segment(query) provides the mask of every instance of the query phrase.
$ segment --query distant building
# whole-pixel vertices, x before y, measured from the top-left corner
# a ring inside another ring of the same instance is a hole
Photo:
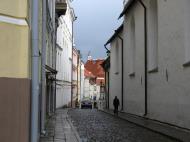
[[[91,72],[86,69],[84,71],[84,78],[85,76],[84,81],[84,94],[82,98],[83,99],[87,98],[89,99],[93,99],[94,95],[96,97],[95,93],[96,94],[97,94],[96,91],[97,91],[96,86],[96,78]],[[95,90],[94,88],[95,86]]]
[[[81,87],[80,92],[80,100],[78,101],[81,101],[84,97],[84,87],[85,81],[85,77],[84,73],[85,75],[85,70],[83,61],[81,61],[81,68],[80,79],[81,77],[80,82],[80,89]]]
[[[90,72],[89,73],[96,78],[95,79],[94,81],[93,79],[94,85],[93,85],[94,87],[91,86],[90,88],[90,92],[91,92],[95,93],[93,94],[90,93],[91,100],[92,99],[97,100],[102,99],[104,95],[105,94],[102,94],[102,98],[101,97],[101,93],[103,93],[102,91],[100,94],[100,89],[101,85],[103,88],[105,84],[105,75],[103,67],[101,66],[104,61],[104,59],[93,59],[90,57],[88,57],[88,61],[86,63],[84,67],[85,67],[86,73]]]
[[[75,107],[76,102],[78,98],[77,97],[78,82],[78,67],[79,61],[78,63],[79,57],[79,53],[77,49],[75,48],[73,48],[73,52],[72,59],[73,60],[72,63],[72,95],[71,93],[72,97],[71,95],[72,103],[72,107]]]

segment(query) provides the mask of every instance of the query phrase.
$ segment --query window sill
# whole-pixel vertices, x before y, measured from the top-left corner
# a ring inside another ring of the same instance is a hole
[[[113,73],[116,75],[117,75],[120,73],[118,72]]]
[[[135,72],[131,73],[128,75],[131,77],[135,77]]]
[[[190,67],[190,61],[189,61],[185,63],[184,62],[183,67]]]
[[[157,73],[158,71],[158,67],[153,69],[152,69],[147,72],[149,73]]]

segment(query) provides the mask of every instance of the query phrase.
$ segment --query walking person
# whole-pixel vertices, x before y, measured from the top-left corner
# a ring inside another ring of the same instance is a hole
[[[117,97],[116,95],[113,101],[114,109],[114,114],[118,115],[118,108],[120,104],[119,99]]]

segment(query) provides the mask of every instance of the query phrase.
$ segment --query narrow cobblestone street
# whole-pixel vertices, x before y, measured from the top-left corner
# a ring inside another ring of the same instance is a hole
[[[79,142],[80,140],[79,136],[69,119],[67,114],[68,110],[66,109],[60,109],[56,111],[56,115],[52,118],[49,121],[47,125],[47,134],[41,138],[40,142]]]
[[[167,137],[138,126],[121,119],[105,113],[101,112],[97,110],[90,110],[84,109],[82,110],[78,109],[74,109],[69,111],[69,115],[74,125],[77,129],[81,138],[84,142],[177,142]]]

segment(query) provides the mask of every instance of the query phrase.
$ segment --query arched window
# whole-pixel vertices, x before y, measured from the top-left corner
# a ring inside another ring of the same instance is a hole
[[[157,71],[158,67],[158,13],[157,0],[150,0],[148,11],[148,71],[150,72]]]
[[[185,5],[184,10],[184,14],[185,12],[184,18],[185,27],[184,25],[185,28],[184,30],[185,36],[185,62],[184,66],[190,66],[190,0],[185,0],[184,7]]]
[[[116,41],[115,46],[115,74],[119,74],[119,63],[120,65],[119,60],[119,50],[120,46],[119,45],[119,41],[118,40],[120,39],[116,38],[116,39],[115,43]]]
[[[135,58],[136,46],[135,41],[136,43],[135,39],[136,41],[135,34],[135,21],[134,16],[132,16],[130,22],[130,30],[129,28],[130,32],[130,54],[131,52],[130,57],[130,76],[136,75],[135,74]]]

